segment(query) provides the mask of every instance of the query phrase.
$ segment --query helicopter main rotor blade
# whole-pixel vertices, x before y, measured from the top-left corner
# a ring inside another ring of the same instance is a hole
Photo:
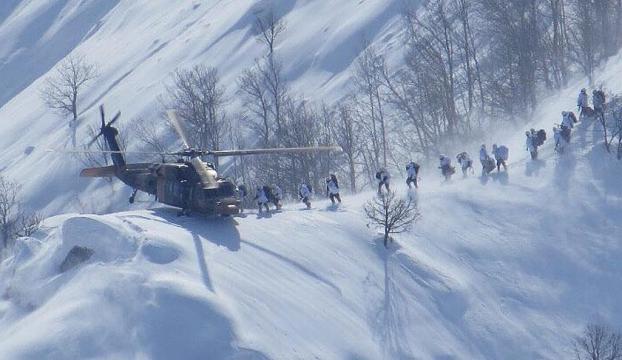
[[[101,124],[102,130],[105,126],[105,113],[104,106],[103,104],[99,106],[100,112]]]
[[[95,143],[98,139],[99,137],[103,135],[104,134],[100,131],[87,145],[87,147],[89,147]]]
[[[322,146],[318,147],[307,147],[285,148],[261,149],[234,150],[214,151],[210,151],[206,154],[218,157],[235,156],[260,155],[276,155],[297,154],[321,152],[331,151],[342,152],[342,148],[337,146]]]
[[[96,150],[66,150],[46,149],[46,152],[50,152],[70,154],[130,154],[153,155],[168,155],[172,156],[177,155],[174,153],[168,153],[152,152],[130,151],[118,151]]]
[[[188,139],[187,135],[177,114],[175,110],[168,110],[167,113],[169,119],[175,130],[182,141],[183,144],[186,149],[190,148]]]
[[[120,110],[106,126],[107,127],[109,127],[117,121],[118,121],[121,115],[121,114]]]
[[[99,137],[103,135],[104,128],[106,127],[105,118],[105,113],[104,106],[102,105],[101,104],[99,108],[100,112],[101,128],[97,135],[88,143],[87,147],[91,146],[97,141]],[[115,118],[107,125],[109,126],[114,122],[117,120],[120,115],[120,111]]]

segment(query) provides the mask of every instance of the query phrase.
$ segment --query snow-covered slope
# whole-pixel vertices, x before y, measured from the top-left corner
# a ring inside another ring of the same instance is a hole
[[[257,13],[274,7],[276,14],[284,18],[287,28],[276,50],[284,65],[285,74],[294,92],[313,99],[336,98],[346,89],[352,63],[362,50],[364,41],[377,42],[381,50],[398,57],[400,52],[391,50],[398,40],[396,26],[403,3],[399,0],[379,1],[286,0],[282,1],[237,0],[233,1],[191,0],[123,0],[109,1],[52,0],[48,1],[11,1],[0,5],[0,42],[1,74],[4,87],[0,96],[0,104],[11,98],[0,110],[0,170],[23,183],[26,200],[32,207],[45,210],[47,214],[86,208],[98,212],[115,209],[110,205],[126,201],[89,201],[95,190],[103,193],[96,198],[121,200],[128,195],[124,192],[101,191],[102,184],[75,178],[82,164],[74,159],[44,152],[50,148],[62,148],[70,144],[70,131],[67,120],[46,109],[39,96],[41,86],[54,63],[69,53],[85,56],[88,61],[98,65],[100,77],[85,93],[81,103],[81,124],[78,133],[78,143],[87,143],[86,129],[88,124],[96,125],[99,121],[97,107],[104,102],[109,112],[123,111],[122,128],[138,116],[157,120],[159,110],[157,98],[161,95],[174,70],[202,64],[218,68],[223,82],[234,101],[238,76],[265,53],[253,29]],[[39,175],[25,179],[19,175],[36,167]],[[34,146],[34,151],[27,156],[24,150]]]
[[[553,154],[550,142],[542,149],[540,162],[527,161],[521,152],[522,135],[506,141],[514,152],[508,177],[497,176],[484,183],[478,176],[442,184],[436,174],[425,173],[418,198],[423,217],[412,233],[401,235],[387,251],[367,227],[361,209],[371,193],[345,198],[345,205],[336,211],[320,200],[310,212],[290,203],[284,212],[261,218],[254,214],[228,221],[177,217],[174,209],[162,208],[105,215],[64,215],[48,219],[37,239],[24,239],[0,268],[0,347],[8,358],[102,358],[345,359],[412,358],[431,359],[559,359],[571,356],[571,340],[587,322],[595,319],[621,324],[622,212],[621,166],[596,145],[598,133],[593,124],[583,123],[576,129],[571,150],[561,158]],[[88,263],[62,274],[58,267],[75,244],[96,250]],[[573,98],[564,93],[557,102],[541,110],[551,115]]]
[[[432,163],[426,167],[418,196],[422,217],[412,232],[398,236],[390,249],[386,251],[366,224],[361,207],[372,196],[371,192],[344,198],[344,207],[333,212],[324,201],[316,201],[314,210],[301,212],[299,204],[287,204],[285,211],[268,218],[247,217],[224,221],[177,217],[174,209],[158,208],[100,215],[60,215],[47,219],[43,230],[30,239],[22,239],[0,266],[0,350],[3,358],[69,358],[378,359],[558,359],[571,357],[571,340],[589,320],[602,320],[615,325],[621,323],[622,233],[622,166],[597,146],[599,130],[585,122],[576,129],[570,151],[560,158],[553,154],[550,142],[542,149],[540,162],[527,161],[522,132],[489,135],[488,141],[508,144],[511,158],[509,175],[483,181],[475,177],[443,185]],[[154,101],[171,70],[203,62],[219,67],[225,79],[231,81],[262,52],[249,29],[258,1],[208,1],[122,0],[106,9],[100,1],[54,0],[46,2],[8,1],[0,4],[0,40],[30,28],[22,23],[32,18],[24,15],[57,6],[91,14],[91,24],[73,27],[70,16],[58,18],[41,33],[52,35],[66,26],[84,39],[75,50],[98,62],[103,76],[86,94],[83,126],[96,120],[96,105],[104,100],[110,111],[121,109],[126,119],[155,113]],[[280,48],[295,89],[314,97],[340,93],[347,82],[348,68],[359,50],[358,37],[374,38],[390,52],[400,1],[291,1],[276,2],[290,25],[289,35]],[[46,112],[38,97],[39,79],[19,93],[0,109],[0,171],[22,183],[29,205],[55,213],[68,209],[100,212],[126,196],[124,188],[80,181],[75,175],[79,166],[42,150],[67,143],[68,129],[58,117]],[[543,103],[532,127],[549,129],[561,110],[572,109],[577,85]],[[622,58],[616,57],[608,63],[596,81],[617,92],[621,91]],[[65,257],[76,244],[96,251],[87,263],[66,272],[59,271]],[[3,60],[23,50],[38,54],[40,46],[3,42]],[[24,154],[26,146],[35,146],[34,153]]]

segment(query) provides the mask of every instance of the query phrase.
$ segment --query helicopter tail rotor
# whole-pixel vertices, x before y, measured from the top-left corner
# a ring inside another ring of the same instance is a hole
[[[88,143],[87,147],[89,147],[95,143],[98,139],[99,137],[103,135],[105,130],[113,125],[120,118],[121,114],[120,112],[117,113],[111,121],[107,123],[106,125],[104,105],[100,105],[100,106],[101,128],[98,134]]]

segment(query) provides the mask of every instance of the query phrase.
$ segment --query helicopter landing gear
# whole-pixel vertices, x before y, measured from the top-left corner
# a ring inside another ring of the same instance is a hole
[[[183,209],[177,213],[178,218],[179,217],[186,216],[191,216],[191,210],[189,209]]]
[[[129,198],[129,202],[130,204],[134,204],[136,195],[138,190],[136,189],[134,189],[132,194]]]

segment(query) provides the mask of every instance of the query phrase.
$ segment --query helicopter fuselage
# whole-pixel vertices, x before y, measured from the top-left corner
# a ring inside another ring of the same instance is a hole
[[[86,169],[82,171],[81,176],[86,177],[117,177],[124,183],[134,189],[155,196],[158,202],[175,207],[206,215],[234,215],[240,213],[240,202],[236,185],[226,179],[217,179],[213,186],[207,187],[202,184],[198,175],[190,163],[184,162],[180,163],[144,163]]]

